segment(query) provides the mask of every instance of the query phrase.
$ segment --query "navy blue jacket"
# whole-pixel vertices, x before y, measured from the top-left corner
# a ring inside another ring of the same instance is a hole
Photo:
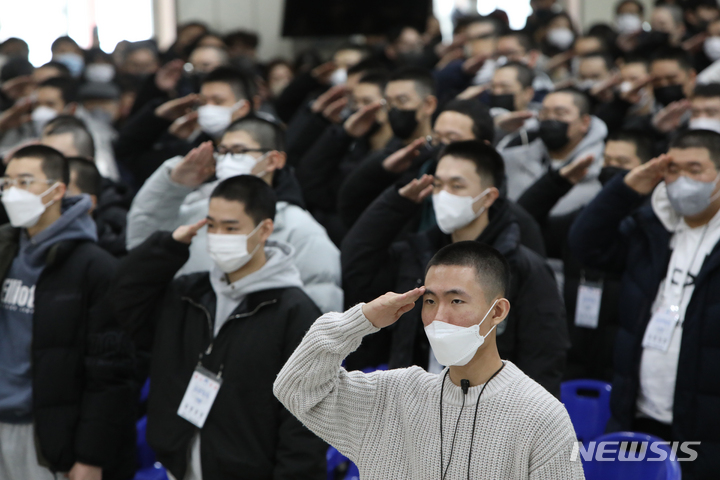
[[[670,246],[671,233],[666,230],[649,205],[633,212],[645,198],[626,186],[622,177],[618,176],[610,182],[584,210],[573,225],[569,237],[569,245],[580,260],[588,266],[622,273],[619,313],[619,330],[615,347],[613,387],[611,398],[611,419],[608,425],[608,431],[630,430],[635,419],[643,336],[651,315],[651,308],[661,282],[665,277],[671,253]],[[716,478],[720,467],[720,297],[720,250],[717,245],[705,261],[696,279],[696,285],[685,315],[673,405],[673,441],[700,441],[701,445],[692,447],[700,454],[697,460],[683,465],[683,479]]]

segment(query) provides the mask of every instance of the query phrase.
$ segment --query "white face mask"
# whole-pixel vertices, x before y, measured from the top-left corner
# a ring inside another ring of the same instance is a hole
[[[714,118],[702,117],[697,118],[689,120],[689,130],[707,130],[714,131],[720,134],[720,120]]]
[[[712,37],[708,37],[704,42],[703,48],[705,53],[708,58],[714,62],[720,59],[720,37],[714,36]]]
[[[41,194],[37,195],[14,186],[10,187],[7,191],[3,192],[1,200],[10,220],[12,226],[18,228],[30,228],[35,226],[48,206],[52,205],[55,201],[52,201],[46,205],[42,203],[42,197],[58,186],[57,182]]]
[[[57,117],[58,113],[53,109],[49,107],[41,105],[35,108],[31,114],[31,118],[35,126],[37,133],[41,134],[44,127],[47,123]]]
[[[242,154],[227,153],[226,155],[216,155],[216,175],[218,179],[223,180],[234,176],[243,175],[251,175],[254,167],[260,162],[264,160],[268,153],[257,159],[248,153]],[[262,176],[263,172],[258,172],[257,177]]]
[[[248,252],[247,247],[248,238],[258,231],[262,224],[261,222],[253,231],[248,234],[207,234],[207,248],[210,256],[219,268],[225,273],[231,273],[237,271],[248,263],[260,247],[260,241],[252,252]]]
[[[89,82],[104,83],[108,83],[112,81],[115,75],[115,69],[113,65],[102,63],[95,63],[87,66],[85,70],[85,77]]]
[[[331,74],[330,81],[333,86],[342,85],[346,83],[348,77],[347,70],[342,68],[338,68]]]
[[[618,33],[626,35],[634,33],[642,29],[642,20],[637,15],[631,14],[619,14],[616,19],[616,25]]]
[[[497,299],[485,315],[480,323],[469,327],[463,327],[436,320],[424,328],[432,349],[433,353],[440,364],[446,366],[463,366],[470,362],[478,350],[484,343],[485,338],[491,333],[495,326],[491,328],[485,336],[480,335],[479,328],[496,305],[498,301]]]
[[[198,117],[198,123],[203,132],[212,137],[219,137],[228,127],[232,122],[232,116],[234,112],[244,104],[245,100],[241,100],[233,106],[229,107],[213,105],[203,105],[197,109]]]
[[[476,213],[472,207],[476,202],[489,193],[490,189],[488,188],[475,198],[464,196],[459,196],[451,194],[443,190],[438,194],[433,195],[433,207],[437,223],[442,232],[446,234],[451,234],[455,231],[468,225],[485,211],[485,207],[483,207]]]
[[[547,42],[561,50],[567,50],[572,44],[574,40],[574,33],[570,29],[562,27],[563,28],[555,28],[548,31],[547,36]]]

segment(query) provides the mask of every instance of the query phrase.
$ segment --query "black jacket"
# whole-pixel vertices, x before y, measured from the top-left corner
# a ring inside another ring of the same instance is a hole
[[[298,288],[273,289],[249,294],[213,339],[216,298],[207,272],[173,278],[178,269],[188,260],[189,246],[174,241],[169,232],[156,232],[122,260],[114,290],[113,307],[142,351],[152,351],[147,438],[159,461],[178,479],[184,478],[188,461],[187,452],[196,427],[176,414],[201,353],[203,366],[216,374],[222,369],[223,383],[201,432],[201,461],[204,479],[325,479],[325,444],[311,433],[282,406],[273,395],[272,386],[276,376],[320,312],[312,301]]]
[[[627,186],[619,176],[610,182],[584,210],[570,230],[569,245],[585,264],[622,274],[618,335],[616,345],[609,431],[631,430],[637,409],[636,404],[639,387],[639,369],[643,350],[642,339],[651,316],[651,308],[661,282],[666,276],[671,253],[670,246],[671,236],[649,206],[637,209],[645,199]],[[672,434],[676,441],[701,441],[700,445],[692,446],[699,454],[698,460],[683,463],[683,479],[715,479],[720,469],[720,358],[720,294],[720,244],[716,246],[705,260],[696,280],[695,286],[684,320],[674,396]]]
[[[490,209],[490,223],[477,240],[496,248],[506,257],[511,266],[512,279],[510,288],[506,295],[512,306],[509,316],[498,328],[497,343],[501,356],[514,362],[527,374],[555,395],[559,395],[560,382],[564,371],[565,355],[569,345],[564,309],[552,271],[541,257],[520,244],[520,230],[504,199],[498,199]],[[417,212],[420,206],[402,197],[394,189],[389,189],[370,206],[347,235],[342,247],[343,282],[348,303],[368,301],[388,291],[404,292],[422,285],[426,266],[434,254],[444,246],[451,243],[451,239],[437,228],[408,236],[406,240],[392,243],[405,220]],[[390,336],[389,367],[406,367],[414,364],[427,367],[429,347],[420,319],[421,301],[413,311],[404,316],[387,332]],[[387,343],[387,339],[370,336],[370,348],[377,350],[371,343]]]
[[[126,243],[127,215],[133,199],[133,192],[126,185],[114,182],[104,177],[102,184],[102,189],[97,201],[97,205],[93,212],[93,217],[97,226],[98,245],[116,257],[123,257],[126,253]]]
[[[309,98],[323,92],[328,89],[328,86],[321,84],[314,78],[310,72],[306,72],[296,76],[293,80],[283,91],[280,96],[275,102],[275,109],[280,119],[284,122],[289,123],[296,113]]]
[[[573,222],[583,209],[559,216],[550,216],[550,212],[557,202],[570,191],[573,185],[561,177],[557,170],[551,170],[528,188],[518,200],[518,204],[529,212],[541,226],[549,258],[563,259],[564,285],[564,295],[571,346],[568,352],[566,378],[591,378],[612,381],[612,357],[617,329],[618,302],[620,295],[620,276],[584,266],[570,251],[567,245],[567,237]],[[601,283],[603,289],[597,329],[593,329],[575,326],[575,317],[579,286],[584,278],[587,282]]]
[[[312,112],[310,103],[308,103],[300,108],[289,123],[286,130],[286,145],[287,163],[292,166],[297,166],[302,158],[331,124],[322,114]]]
[[[139,390],[133,379],[135,365],[131,341],[118,327],[108,308],[108,292],[117,264],[115,259],[91,241],[67,241],[56,242],[48,251],[45,267],[36,285],[32,338],[33,411],[36,439],[41,462],[55,472],[68,472],[76,462],[103,467],[103,479],[128,479],[133,477],[135,468],[135,407]],[[0,227],[0,277],[5,278],[19,249],[19,231],[8,224]]]

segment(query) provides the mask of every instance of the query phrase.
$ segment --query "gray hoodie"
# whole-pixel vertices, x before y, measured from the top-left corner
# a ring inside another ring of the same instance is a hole
[[[293,287],[304,288],[300,274],[294,262],[294,249],[291,245],[277,241],[267,241],[265,246],[266,264],[261,268],[229,285],[226,274],[215,265],[210,273],[210,281],[217,298],[214,334],[216,336],[232,312],[238,307],[248,294],[264,290]]]
[[[32,384],[31,361],[32,330],[36,284],[45,266],[45,259],[49,249],[58,242],[68,240],[86,240],[97,241],[96,225],[88,213],[92,203],[88,194],[64,199],[62,205],[63,212],[61,217],[47,228],[30,239],[25,230],[21,231],[18,253],[4,279],[0,299],[0,422],[13,423],[26,423],[32,421]]]
[[[507,196],[515,202],[522,194],[551,168],[556,170],[569,163],[587,154],[593,154],[595,159],[585,178],[571,189],[553,208],[550,215],[561,215],[569,213],[587,204],[603,188],[597,178],[603,165],[604,141],[608,132],[607,127],[604,122],[595,116],[591,116],[590,128],[585,136],[567,158],[560,160],[550,159],[548,151],[539,136],[530,142],[528,136],[529,132],[523,129],[502,139],[497,148],[504,158],[507,181]]]

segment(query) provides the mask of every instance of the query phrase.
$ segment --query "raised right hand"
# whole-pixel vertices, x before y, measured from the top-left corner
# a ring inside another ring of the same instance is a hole
[[[311,111],[316,114],[321,113],[327,109],[330,105],[345,96],[349,90],[345,85],[338,85],[329,89],[318,97],[313,103],[311,107]]]
[[[516,131],[523,127],[526,121],[536,115],[530,111],[519,111],[517,112],[510,112],[499,115],[494,118],[494,122],[496,126],[506,132],[511,133]]]
[[[668,133],[679,128],[683,115],[691,108],[690,101],[686,99],[682,99],[671,103],[658,112],[652,119],[652,123],[655,128],[661,132]]]
[[[20,99],[12,106],[0,114],[0,131],[6,131],[17,127],[31,120],[31,113],[33,106],[32,98],[26,97]]]
[[[202,227],[206,225],[208,219],[203,219],[198,222],[192,225],[184,225],[179,227],[173,232],[172,236],[175,241],[189,245],[198,232]]]
[[[668,165],[673,158],[667,154],[663,154],[658,157],[649,161],[646,163],[634,168],[625,176],[624,181],[627,186],[642,195],[649,195],[653,190],[663,179],[667,171]]]
[[[428,197],[432,194],[434,177],[428,174],[424,174],[421,178],[413,180],[398,191],[399,195],[415,203],[420,204]]]
[[[311,76],[316,79],[320,83],[325,84],[329,84],[332,75],[334,71],[338,68],[336,64],[332,61],[321,64],[314,68],[311,72]]]
[[[402,173],[408,169],[412,165],[412,161],[418,156],[420,147],[426,142],[425,138],[418,138],[410,144],[387,157],[382,163],[383,168],[387,171],[394,173]]]
[[[425,287],[420,287],[402,294],[389,292],[362,306],[362,311],[366,318],[377,328],[383,328],[393,324],[404,314],[413,309],[416,300],[425,293]]]
[[[159,90],[169,93],[174,92],[183,73],[183,68],[184,62],[180,58],[175,60],[171,61],[159,68],[155,76],[155,84]]]
[[[377,113],[382,107],[382,101],[378,100],[361,108],[347,119],[344,124],[344,128],[347,134],[355,138],[361,138],[369,132],[375,122]]]
[[[199,146],[193,149],[176,165],[173,168],[170,175],[171,180],[178,184],[191,188],[196,188],[211,177],[215,171],[215,161],[213,153],[213,145],[211,141],[206,141]]]
[[[155,113],[156,116],[172,122],[184,115],[190,112],[193,107],[198,104],[199,96],[193,93],[183,97],[166,102],[156,108]]]

